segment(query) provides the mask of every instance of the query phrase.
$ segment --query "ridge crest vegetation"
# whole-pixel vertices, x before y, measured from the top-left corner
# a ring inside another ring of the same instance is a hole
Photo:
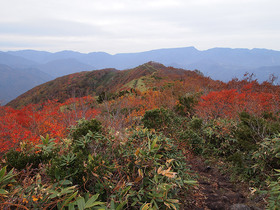
[[[173,68],[154,62],[149,62],[135,68],[122,71],[111,69],[77,73],[61,77],[32,89],[11,102],[6,106],[0,106],[0,145],[1,149],[0,192],[0,206],[4,209],[12,209],[16,208],[29,209],[41,208],[46,209],[193,209],[197,208],[214,209],[213,205],[202,191],[202,183],[198,175],[192,169],[190,157],[206,159],[211,166],[206,169],[210,171],[213,163],[218,166],[234,180],[246,184],[248,195],[245,202],[248,208],[262,208],[277,209],[280,205],[280,180],[279,176],[280,162],[280,87],[268,81],[260,84],[249,75],[242,80],[234,79],[227,83],[212,80],[199,72]],[[234,200],[220,198],[224,209],[228,209],[235,205]],[[252,202],[258,197],[263,197],[262,201]]]

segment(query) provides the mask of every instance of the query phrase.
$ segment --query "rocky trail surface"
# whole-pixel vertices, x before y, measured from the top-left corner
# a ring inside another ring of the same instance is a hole
[[[214,166],[207,166],[201,158],[189,155],[188,158],[192,171],[198,175],[198,184],[195,188],[195,193],[188,198],[186,203],[182,205],[182,209],[207,210],[258,210],[265,209],[263,197],[257,196],[253,199],[250,195],[251,191],[240,183],[235,183],[231,182],[228,175],[224,175]]]

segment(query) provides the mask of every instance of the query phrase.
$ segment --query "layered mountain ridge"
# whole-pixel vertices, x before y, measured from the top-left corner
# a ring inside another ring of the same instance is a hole
[[[109,68],[114,68],[122,70],[127,69],[134,68],[146,62],[153,61],[161,63],[167,66],[193,70],[197,69],[205,75],[217,80],[228,81],[235,77],[242,78],[245,73],[254,73],[258,81],[262,82],[269,79],[270,75],[280,77],[280,52],[278,51],[263,49],[242,49],[220,48],[213,48],[208,50],[200,51],[193,47],[185,47],[181,48],[160,49],[136,53],[121,53],[113,55],[103,52],[99,52],[83,53],[71,51],[63,51],[55,53],[31,50],[0,52],[0,64],[6,65],[11,68],[22,69],[26,69],[31,68],[38,71],[44,72],[47,76],[40,82],[43,83],[51,79],[77,72]],[[9,99],[0,98],[5,103],[19,95],[9,92]],[[8,83],[5,89],[9,90],[14,83]],[[30,87],[26,87],[19,91],[23,93]],[[33,83],[23,77],[25,83]]]
[[[35,67],[53,76],[61,76],[80,71],[85,70],[89,70],[109,68],[116,68],[122,70],[135,67],[144,63],[151,61],[158,62],[168,66],[187,69],[197,69],[214,79],[218,79],[223,81],[227,81],[234,77],[240,77],[246,72],[255,73],[257,79],[261,82],[268,78],[267,72],[262,72],[259,68],[273,67],[269,72],[269,74],[275,73],[277,77],[279,75],[280,57],[280,52],[266,49],[242,49],[220,48],[213,48],[208,50],[200,51],[193,47],[185,47],[181,48],[160,49],[136,53],[121,53],[113,55],[103,52],[82,53],[71,51],[63,51],[55,53],[40,51],[29,50],[2,52],[0,55],[0,63],[8,65],[11,63],[6,63],[1,60],[1,56],[16,56],[18,61],[14,63],[20,63],[19,58],[26,67],[26,63],[29,59],[29,66]],[[69,62],[69,59],[74,60],[81,65],[70,68],[68,72],[64,70],[60,73],[59,66],[62,66]],[[53,62],[57,63],[56,67],[46,69],[45,66]],[[53,74],[53,68],[57,69],[56,74]],[[217,75],[217,71],[223,73]]]
[[[197,77],[204,77],[197,72],[169,67],[167,67],[159,63],[153,62],[149,62],[135,68],[126,70],[119,70],[111,68],[101,70],[87,71],[72,74],[57,78],[53,80],[33,88],[10,102],[6,105],[18,108],[33,103],[42,103],[48,100],[57,100],[61,102],[73,97],[81,97],[89,95],[98,95],[104,92],[113,93],[120,91],[137,90],[143,91],[155,88],[160,85],[163,80],[165,82],[178,80],[183,81],[191,80]]]

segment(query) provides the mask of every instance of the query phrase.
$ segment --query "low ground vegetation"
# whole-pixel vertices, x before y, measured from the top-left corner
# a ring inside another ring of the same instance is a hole
[[[188,154],[201,157],[210,163],[214,160],[222,163],[221,170],[230,172],[232,180],[244,182],[256,193],[262,194],[266,208],[277,209],[280,205],[280,171],[280,108],[279,87],[266,83],[261,85],[254,81],[231,81],[227,85],[212,90],[204,88],[190,88],[188,83],[179,80],[164,83],[162,76],[156,79],[162,85],[140,91],[133,89],[113,94],[103,92],[97,97],[72,98],[64,102],[50,101],[43,104],[29,105],[20,109],[13,109],[9,107],[0,107],[1,147],[0,192],[0,204],[3,209],[124,209],[179,209],[187,206],[188,199],[198,186],[198,176],[191,171],[188,160]]]

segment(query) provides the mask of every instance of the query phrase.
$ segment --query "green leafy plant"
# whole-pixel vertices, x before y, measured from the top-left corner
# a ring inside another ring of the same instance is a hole
[[[188,94],[185,96],[183,96],[179,97],[179,102],[175,107],[175,111],[179,114],[183,116],[186,116],[190,118],[195,115],[195,110],[194,108],[195,106],[198,102],[198,96],[201,95],[197,93],[195,94]]]
[[[179,201],[176,197],[180,190],[185,189],[190,185],[195,183],[187,174],[183,156],[173,143],[172,140],[160,135],[153,134],[153,133],[146,129],[142,129],[133,133],[125,144],[121,146],[119,151],[122,159],[125,158],[129,163],[127,166],[122,168],[122,171],[130,177],[129,185],[120,187],[120,194],[117,194],[119,198],[126,198],[129,206],[136,206],[140,207],[148,203],[157,208],[161,208],[173,206],[178,209],[179,205]]]
[[[179,133],[179,140],[184,143],[186,143],[183,145],[185,145],[195,153],[198,154],[202,154],[204,150],[205,144],[204,146],[205,142],[204,139],[196,132],[191,129],[187,129],[182,131]]]
[[[34,168],[38,168],[39,164],[40,164],[49,160],[50,158],[50,156],[44,155],[43,154],[39,152],[39,153],[32,152],[32,151],[24,153],[20,151],[16,151],[12,149],[13,150],[8,151],[4,156],[4,158],[6,161],[8,165],[8,169],[16,168],[16,169],[20,170],[24,169],[29,165],[33,166],[31,167]]]
[[[90,197],[89,193],[86,193],[84,197],[80,196],[79,196],[75,199],[76,200],[68,204],[67,205],[68,209],[70,210],[79,209],[77,210],[94,209],[104,210],[106,209],[104,205],[106,203],[98,201],[97,201],[99,194],[96,194]]]
[[[62,167],[66,167],[69,166],[74,163],[75,159],[77,158],[75,154],[68,153],[68,154],[61,157],[61,162],[60,166]]]
[[[274,175],[278,177],[276,181],[272,181],[268,183],[269,189],[269,191],[265,192],[269,194],[268,205],[268,209],[275,210],[279,209],[280,203],[280,171],[279,169],[275,169],[276,172],[278,172]]]
[[[7,185],[15,182],[15,178],[14,180],[15,175],[13,169],[11,170],[7,173],[6,166],[4,167],[0,170],[0,196],[1,196],[5,195],[9,193],[6,189]]]
[[[94,132],[92,133],[99,132],[100,132],[102,128],[101,123],[95,119],[90,120],[80,119],[77,123],[77,125],[72,128],[71,131],[71,137],[75,140],[77,140],[82,137],[88,134],[89,131]]]
[[[42,142],[43,143],[36,146],[37,148],[41,148],[41,152],[45,155],[48,155],[52,153],[53,151],[54,153],[56,143],[55,143],[53,138],[52,140],[48,134],[47,133],[46,137],[40,136]]]
[[[162,108],[160,109],[156,109],[148,111],[146,111],[144,117],[143,115],[142,121],[145,127],[149,129],[163,130],[164,129],[171,124],[172,117],[172,113],[168,110]]]

